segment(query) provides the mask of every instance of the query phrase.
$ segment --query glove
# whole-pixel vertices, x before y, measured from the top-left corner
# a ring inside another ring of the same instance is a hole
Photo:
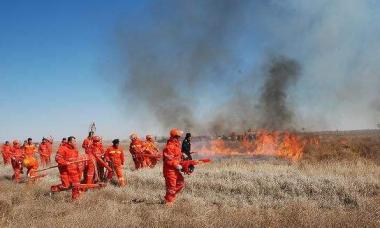
[[[177,165],[176,168],[179,172],[180,171],[184,168],[180,165]]]

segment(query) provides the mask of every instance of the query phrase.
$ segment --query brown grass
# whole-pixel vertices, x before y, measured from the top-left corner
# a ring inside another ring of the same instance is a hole
[[[259,161],[244,159],[230,159],[215,161],[214,163],[197,168],[195,174],[186,177],[187,185],[174,207],[169,208],[161,204],[164,193],[164,181],[161,171],[161,165],[153,169],[132,172],[130,160],[126,170],[128,186],[123,189],[110,185],[100,190],[86,192],[78,202],[71,202],[69,192],[49,195],[49,186],[59,182],[56,170],[48,171],[49,176],[32,185],[22,184],[13,184],[9,179],[11,168],[0,168],[0,227],[136,227],[140,226],[159,227],[283,227],[380,227],[380,167],[377,161],[357,154],[362,152],[350,151],[345,159],[336,158],[337,149],[328,154],[329,146],[325,145],[323,153],[328,155],[320,157],[315,148],[310,149],[305,155],[305,159],[296,163],[278,160]]]

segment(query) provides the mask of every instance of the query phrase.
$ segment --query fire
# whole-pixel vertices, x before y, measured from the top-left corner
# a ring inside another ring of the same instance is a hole
[[[295,133],[285,132],[260,130],[256,133],[254,139],[242,136],[241,140],[225,140],[219,139],[213,140],[204,145],[198,147],[198,153],[210,156],[210,155],[229,156],[234,156],[238,155],[249,156],[261,155],[278,157],[294,161],[300,160],[302,158],[304,151],[305,144],[319,144],[319,140],[312,138],[305,140],[303,139]]]

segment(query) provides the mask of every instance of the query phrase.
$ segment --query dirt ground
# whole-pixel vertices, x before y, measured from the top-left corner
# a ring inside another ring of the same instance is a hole
[[[322,134],[320,147],[307,147],[302,161],[294,162],[274,159],[262,160],[242,158],[219,159],[210,164],[197,167],[194,174],[186,177],[186,186],[173,207],[167,207],[161,203],[165,192],[162,174],[162,163],[153,169],[133,171],[130,156],[127,152],[128,165],[124,168],[128,185],[122,189],[112,184],[103,189],[85,192],[77,202],[71,202],[69,191],[51,195],[49,191],[51,185],[59,183],[58,171],[54,169],[47,172],[48,176],[33,184],[14,184],[10,179],[12,172],[11,167],[0,166],[0,227],[139,227],[143,226],[154,227],[315,227],[380,227],[380,134],[376,133],[361,134]]]

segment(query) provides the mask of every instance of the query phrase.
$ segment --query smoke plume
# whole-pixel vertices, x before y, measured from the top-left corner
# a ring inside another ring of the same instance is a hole
[[[374,128],[378,119],[378,88],[380,88],[380,44],[378,40],[380,36],[380,27],[376,24],[380,19],[377,9],[380,3],[370,0],[335,0],[308,1],[292,0],[276,1],[214,0],[184,1],[165,0],[146,4],[140,13],[132,14],[119,22],[116,37],[116,54],[113,58],[113,70],[111,75],[122,88],[123,102],[128,106],[128,117],[140,122],[149,119],[152,123],[150,128],[153,133],[165,134],[168,128],[177,127],[199,133],[223,133],[261,127],[276,129],[303,127],[309,130]],[[267,63],[268,56],[275,56]]]
[[[299,77],[300,67],[296,61],[282,56],[273,59],[269,65],[265,77],[266,79],[262,89],[262,93],[259,100],[260,103],[258,107],[261,113],[259,127],[274,130],[281,130],[290,128],[294,126],[293,119],[294,114],[286,100],[288,89],[291,85],[294,85]]]

